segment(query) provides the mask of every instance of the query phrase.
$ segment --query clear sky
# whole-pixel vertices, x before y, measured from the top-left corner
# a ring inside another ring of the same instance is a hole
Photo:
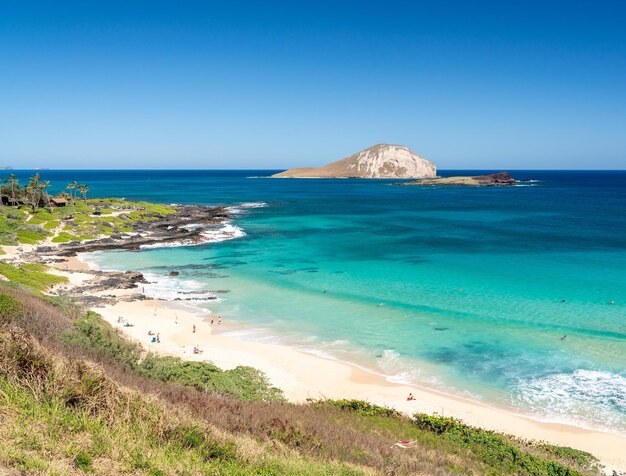
[[[57,1],[0,0],[0,164],[21,168],[280,168],[298,165],[321,165],[380,142],[404,144],[444,168],[626,168],[626,4],[618,1],[427,1],[423,2],[259,1]]]

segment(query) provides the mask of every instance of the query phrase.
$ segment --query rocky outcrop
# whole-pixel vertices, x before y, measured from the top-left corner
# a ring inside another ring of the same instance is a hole
[[[423,179],[398,185],[404,185],[427,186],[431,185],[444,186],[512,186],[516,185],[515,179],[507,172],[502,172],[498,173],[479,176],[458,176]]]
[[[378,144],[346,158],[318,168],[294,168],[271,176],[278,178],[384,178],[399,179],[436,177],[436,164],[422,158],[406,147],[401,145]]]
[[[133,223],[133,234],[114,234],[109,237],[88,241],[80,242],[76,241],[64,244],[56,248],[42,246],[35,249],[35,254],[53,253],[59,256],[74,256],[79,253],[98,251],[123,249],[130,250],[137,250],[143,246],[160,245],[169,243],[188,244],[201,243],[206,239],[203,234],[208,227],[214,227],[223,223],[225,218],[229,217],[226,209],[222,207],[184,206],[178,209],[176,213],[161,218],[157,220]]]

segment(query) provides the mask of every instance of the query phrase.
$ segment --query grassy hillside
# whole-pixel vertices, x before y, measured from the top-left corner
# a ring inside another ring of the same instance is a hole
[[[29,206],[23,205],[16,207],[0,206],[0,245],[38,244],[47,239],[55,243],[64,243],[72,241],[83,241],[111,235],[115,233],[131,232],[135,223],[155,220],[175,212],[175,207],[145,202],[131,202],[121,199],[99,199],[76,200],[74,205],[52,209],[40,208],[33,213]]]
[[[224,372],[210,364],[195,364],[148,354],[116,332],[97,315],[82,310],[66,299],[44,297],[14,283],[0,283],[0,438],[0,465],[34,474],[163,474],[286,475],[382,474],[387,475],[446,474],[599,475],[593,456],[576,450],[526,442],[507,436],[470,427],[452,419],[420,414],[410,419],[391,410],[356,401],[321,401],[303,405],[286,404],[261,373],[247,367]],[[401,439],[416,440],[416,448],[392,449],[391,444]]]

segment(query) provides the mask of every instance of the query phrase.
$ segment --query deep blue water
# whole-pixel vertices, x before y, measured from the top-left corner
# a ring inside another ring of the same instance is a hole
[[[253,326],[246,338],[278,337],[309,350],[368,365],[396,379],[423,382],[507,406],[548,419],[609,427],[626,433],[626,172],[513,171],[514,177],[536,180],[515,188],[397,187],[384,180],[281,180],[258,178],[272,171],[42,171],[43,176],[57,186],[75,180],[89,184],[91,196],[115,196],[160,202],[229,205],[241,212],[233,223],[247,234],[239,239],[198,246],[100,254],[91,258],[106,268],[139,269],[163,283],[160,289],[181,290],[188,286],[231,290],[220,303],[206,305],[227,318]],[[476,174],[484,171],[442,171],[442,175]],[[182,272],[178,278],[166,278],[172,268]],[[267,204],[262,209],[249,204]]]

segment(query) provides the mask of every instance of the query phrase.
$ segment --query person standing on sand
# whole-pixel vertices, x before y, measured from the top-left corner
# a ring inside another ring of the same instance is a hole
[[[193,324],[192,333],[196,333],[196,326],[197,325]]]
[[[156,338],[156,342],[159,343],[160,343],[160,333],[157,333]]]
[[[222,323],[222,319],[221,316],[218,316],[218,324],[221,324]]]

